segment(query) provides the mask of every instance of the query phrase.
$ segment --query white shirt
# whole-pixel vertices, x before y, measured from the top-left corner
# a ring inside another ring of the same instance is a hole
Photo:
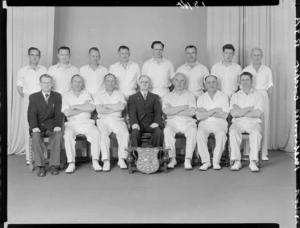
[[[40,80],[40,76],[47,73],[47,69],[43,66],[42,65],[38,65],[36,69],[31,68],[30,65],[26,65],[18,71],[17,78],[17,86],[22,87],[23,87],[23,93],[28,96],[33,93],[38,92],[41,90],[40,84],[39,78]]]
[[[99,91],[94,97],[94,101],[95,105],[104,104],[116,104],[120,102],[124,104],[126,104],[125,98],[123,94],[117,90],[114,90],[112,94],[110,96],[105,89],[104,91]],[[114,112],[109,114],[102,114],[98,113],[98,118],[102,118],[113,117],[121,118],[122,116],[122,111],[118,112]]]
[[[203,65],[198,62],[196,62],[196,64],[193,68],[191,67],[186,63],[179,67],[176,71],[176,73],[182,73],[186,75],[187,79],[187,89],[190,91],[197,97],[200,95],[200,90],[204,90],[204,88],[203,81],[205,76],[209,75],[209,72],[206,66]]]
[[[167,108],[167,105],[165,104],[169,104],[174,107],[186,105],[188,105],[188,108],[196,108],[196,99],[194,94],[187,90],[184,91],[181,95],[176,92],[175,89],[174,90],[166,95],[162,98],[162,109]],[[181,119],[184,120],[193,120],[195,123],[196,121],[194,118],[185,116],[179,116],[175,115],[173,116],[168,116],[168,119],[173,119],[175,118],[179,120]]]
[[[217,76],[218,78],[218,86],[221,91],[225,93],[230,97],[238,88],[239,82],[239,77],[242,71],[242,70],[241,66],[237,64],[232,62],[229,66],[223,65],[222,61],[213,65],[211,70],[211,74]]]
[[[230,110],[232,110],[234,104],[238,105],[241,108],[245,108],[250,106],[254,106],[253,110],[258,109],[262,112],[263,112],[263,101],[262,97],[259,92],[256,91],[252,89],[248,95],[247,95],[242,89],[232,95],[230,102]],[[260,118],[240,117],[238,118],[233,118],[232,122],[240,122],[245,124],[260,123],[262,122]]]
[[[253,76],[253,88],[256,90],[263,90],[267,91],[273,84],[272,73],[270,68],[263,64],[261,66],[258,71],[257,73],[252,64],[243,69],[243,72],[250,72]]]
[[[127,67],[125,68],[123,67],[121,62],[117,62],[110,66],[109,71],[109,72],[113,74],[117,77],[118,81],[118,90],[122,93],[128,98],[132,94],[136,93],[137,82],[138,78],[140,75],[140,69],[138,64],[133,62],[128,62]]]
[[[206,92],[199,97],[197,101],[197,107],[200,108],[200,107],[204,108],[209,111],[210,110],[212,109],[221,107],[223,112],[229,113],[229,105],[228,96],[224,93],[220,91],[217,91],[212,100],[208,92]],[[213,123],[228,122],[224,119],[223,119],[215,117],[209,117],[201,121],[203,121]]]
[[[53,77],[54,81],[54,88],[53,90],[62,94],[70,90],[70,85],[72,76],[76,75],[74,74],[79,74],[79,70],[74,66],[70,64],[66,68],[62,67],[58,62],[58,64],[51,66],[48,70],[48,74]]]
[[[171,86],[171,78],[173,77],[174,73],[174,67],[172,63],[168,60],[163,57],[160,63],[156,63],[158,62],[153,58],[152,58],[148,60],[143,64],[142,71],[142,75],[146,75],[150,77],[152,81],[152,87],[153,85],[152,93],[155,93],[162,97],[169,92],[169,88],[167,88]]]
[[[91,101],[91,103],[94,107],[94,104],[91,96],[90,93],[89,93],[85,91],[81,91],[80,95],[78,97],[74,94],[73,90],[69,90],[71,91],[65,92],[62,96],[62,112],[66,111],[65,110],[70,108],[70,106],[75,105],[79,105],[84,104],[87,100]],[[87,112],[83,112],[74,116],[68,117],[68,122],[77,123],[94,123],[94,120],[91,119],[91,113]]]
[[[80,69],[80,75],[84,78],[85,86],[85,90],[91,94],[92,95],[96,94],[99,91],[104,89],[104,87],[103,83],[104,77],[108,72],[107,68],[103,66],[99,65],[94,71],[91,66],[88,64],[89,65],[82,66]]]

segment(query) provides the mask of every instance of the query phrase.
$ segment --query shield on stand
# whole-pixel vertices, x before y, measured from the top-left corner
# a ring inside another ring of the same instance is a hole
[[[136,165],[137,165],[137,169],[142,172],[148,174],[156,172],[159,168],[160,166],[158,158],[158,154],[159,150],[158,148],[137,148],[138,158]]]

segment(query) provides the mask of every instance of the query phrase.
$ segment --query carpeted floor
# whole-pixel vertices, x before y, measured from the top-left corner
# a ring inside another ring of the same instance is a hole
[[[102,172],[98,173],[93,171],[91,163],[82,163],[73,175],[68,175],[62,172],[57,176],[53,176],[49,173],[43,178],[37,177],[37,171],[30,173],[25,165],[25,156],[8,156],[8,223],[142,223],[277,223],[284,228],[295,228],[295,199],[296,177],[294,170],[294,161],[292,157],[283,152],[275,151],[269,153],[270,161],[263,162],[261,171],[257,173],[251,173],[245,160],[241,171],[235,172],[225,167],[220,171],[210,170],[202,172],[196,167],[191,171],[184,171],[182,162],[174,169],[167,173],[145,174],[137,172],[129,174],[127,170],[120,170],[115,161],[111,171],[107,173]]]

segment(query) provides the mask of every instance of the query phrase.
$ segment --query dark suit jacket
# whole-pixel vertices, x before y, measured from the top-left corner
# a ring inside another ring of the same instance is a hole
[[[131,126],[134,124],[145,125],[149,125],[153,123],[156,123],[162,127],[162,110],[158,95],[148,92],[147,96],[146,101],[145,101],[143,96],[140,91],[135,94],[134,94],[129,97],[128,106],[129,119]]]
[[[62,115],[61,111],[62,105],[62,98],[61,94],[57,92],[51,91],[48,100],[48,104],[47,104],[43,95],[41,91],[40,92],[34,93],[29,96],[28,119],[30,129],[30,133],[33,128],[38,128],[42,131],[48,130],[52,132],[55,127],[62,127]]]

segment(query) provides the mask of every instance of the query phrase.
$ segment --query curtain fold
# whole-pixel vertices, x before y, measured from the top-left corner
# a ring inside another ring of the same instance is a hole
[[[24,121],[26,121],[20,113],[26,112],[28,110],[23,110],[22,104],[22,100],[17,91],[16,83],[18,70],[28,64],[28,57],[27,52],[29,47],[38,47],[41,51],[41,55],[40,64],[46,67],[52,65],[53,44],[54,34],[54,7],[8,7],[7,10],[7,91],[8,133],[7,137],[8,141],[8,154],[23,154],[25,151],[25,144],[23,131]]]
[[[232,43],[238,51],[236,58],[238,63],[244,68],[251,63],[250,56],[251,49],[254,47],[260,47],[263,51],[263,63],[270,67],[272,71],[274,84],[273,93],[270,99],[270,122],[269,149],[279,149],[294,153],[295,133],[295,102],[293,97],[295,89],[294,78],[294,71],[296,52],[294,45],[295,18],[295,6],[288,2],[283,1],[277,6],[239,7],[209,8],[208,13],[208,35],[207,39],[208,43],[210,58],[210,65],[221,60],[216,57],[216,53],[220,51],[220,47],[227,42]],[[226,33],[223,32],[226,27]],[[230,34],[229,38],[226,34]]]

